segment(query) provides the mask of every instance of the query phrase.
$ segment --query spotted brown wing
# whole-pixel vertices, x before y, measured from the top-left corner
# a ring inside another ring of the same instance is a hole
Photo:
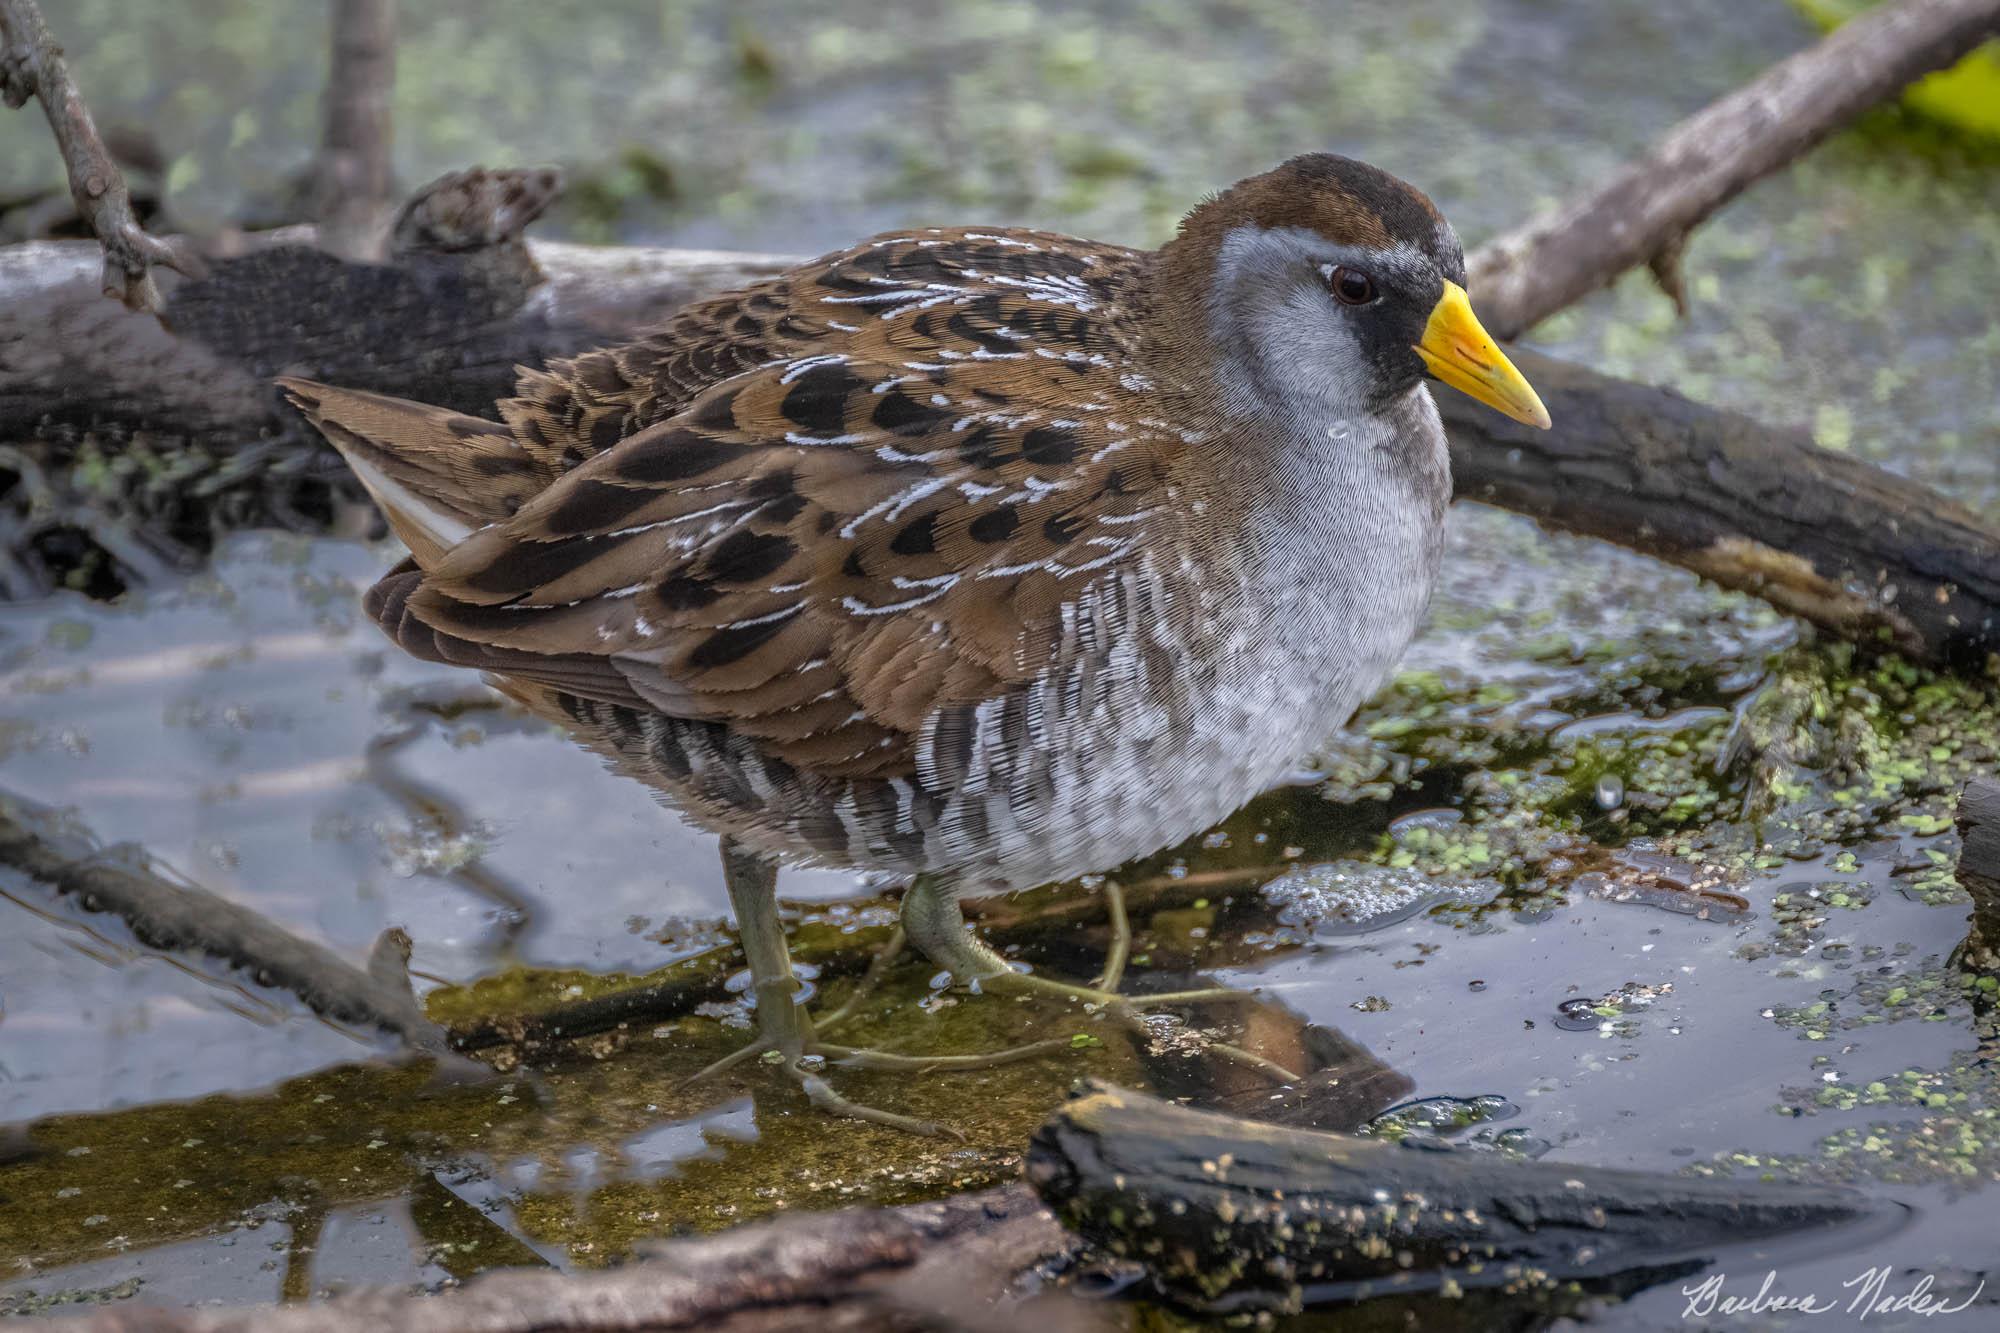
[[[493,653],[497,670],[564,689],[613,667],[587,694],[646,705],[674,717],[718,721],[787,762],[835,777],[913,773],[926,720],[949,704],[985,700],[1035,676],[1061,645],[1064,607],[1138,551],[1165,477],[1161,439],[1141,426],[1092,410],[1063,362],[969,359],[928,369],[825,353],[766,366],[706,389],[684,410],[589,457],[507,521],[477,532],[436,564],[404,601],[408,614],[448,641],[452,661]]]

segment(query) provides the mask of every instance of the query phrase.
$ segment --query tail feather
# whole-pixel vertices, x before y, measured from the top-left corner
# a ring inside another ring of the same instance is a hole
[[[522,448],[507,425],[403,399],[288,377],[277,381],[290,400],[342,455],[422,569],[428,568],[476,529],[506,518],[551,481],[545,465]]]

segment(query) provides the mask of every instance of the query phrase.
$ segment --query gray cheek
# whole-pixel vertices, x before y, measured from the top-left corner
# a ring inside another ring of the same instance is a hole
[[[1238,413],[1269,417],[1344,418],[1370,410],[1372,399],[1369,365],[1346,317],[1315,277],[1326,250],[1326,241],[1311,233],[1293,229],[1265,230],[1246,225],[1231,232],[1220,249],[1210,325],[1223,356],[1219,371],[1226,399]]]
[[[1337,413],[1345,407],[1363,405],[1368,398],[1367,363],[1349,327],[1323,292],[1292,285],[1282,299],[1264,307],[1250,331],[1263,380],[1279,397]]]

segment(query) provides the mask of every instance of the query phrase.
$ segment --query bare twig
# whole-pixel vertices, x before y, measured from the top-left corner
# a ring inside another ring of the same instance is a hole
[[[445,1049],[441,1031],[426,1018],[404,971],[410,941],[400,930],[388,931],[375,947],[366,970],[354,967],[323,946],[299,939],[248,908],[170,876],[141,851],[129,846],[108,847],[35,803],[0,790],[0,863],[92,912],[106,912],[124,919],[142,944],[161,951],[206,954],[243,971],[254,984],[289,991],[329,1020],[388,1031],[413,1049],[436,1054]]]
[[[392,100],[395,65],[395,0],[333,0],[330,60],[321,151],[315,166],[314,192],[322,246],[349,259],[380,259],[392,197]]]
[[[75,206],[99,238],[103,254],[101,292],[121,299],[130,310],[159,312],[161,296],[149,270],[158,264],[189,275],[200,271],[200,260],[184,239],[159,239],[144,232],[133,215],[127,184],[98,133],[88,109],[34,0],[0,0],[0,97],[10,109],[22,107],[31,96],[40,100],[62,156]]]
[[[1811,48],[1786,60],[1674,127],[1648,151],[1597,189],[1481,247],[1469,260],[1470,285],[1485,326],[1501,339],[1511,339],[1628,270],[1667,257],[1657,269],[1670,296],[1676,294],[1674,253],[1689,231],[1747,186],[1784,166],[1848,122],[1924,74],[1952,63],[2000,31],[2000,0],[1900,0],[1855,18]]]

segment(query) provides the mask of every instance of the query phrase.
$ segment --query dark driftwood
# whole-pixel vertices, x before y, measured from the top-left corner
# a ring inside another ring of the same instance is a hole
[[[1685,307],[1677,269],[1681,244],[1691,230],[1746,186],[1792,161],[1836,130],[1920,76],[1952,63],[2000,31],[2000,0],[1902,0],[1858,16],[1818,44],[1780,63],[1683,122],[1595,190],[1486,245],[1470,260],[1470,285],[1487,328],[1507,340],[1634,267],[1649,263],[1677,305]]]
[[[1725,586],[1756,594],[1844,639],[1962,668],[1984,670],[2000,645],[2000,530],[1930,489],[1850,456],[1818,448],[1805,431],[1775,427],[1522,349],[1516,361],[1541,393],[1556,424],[1547,433],[1518,425],[1450,391],[1436,395],[1452,437],[1457,494],[1528,514],[1546,525],[1611,541],[1691,569]]]
[[[1842,1188],[1699,1179],[1567,1164],[1517,1161],[1467,1149],[1403,1147],[1377,1140],[1280,1128],[1189,1109],[1100,1085],[1068,1104],[1037,1132],[1028,1157],[1027,1177],[1064,1222],[1098,1246],[1142,1262],[1167,1293],[1205,1305],[1296,1310],[1316,1285],[1353,1296],[1425,1289],[1448,1276],[1463,1288],[1506,1285],[1519,1292],[1640,1272],[1656,1275],[1698,1263],[1723,1249],[1805,1230],[1892,1219],[1896,1209]]]
[[[501,1271],[475,1278],[462,1289],[428,1298],[393,1289],[368,1291],[309,1306],[179,1310],[120,1305],[80,1318],[23,1322],[22,1328],[58,1333],[406,1333],[534,1333],[561,1328],[572,1333],[658,1333],[691,1328],[713,1333],[925,1333],[940,1329],[993,1333],[1019,1328],[1024,1317],[1045,1333],[1108,1333],[1117,1326],[1105,1308],[1054,1297],[1004,1300],[1008,1283],[1026,1267],[1073,1253],[1076,1243],[1024,1187],[1014,1187],[899,1208],[781,1217],[714,1236],[661,1243],[645,1258],[608,1272],[562,1274],[539,1271]]]
[[[2000,977],[2000,782],[1989,777],[1971,780],[1960,794],[1956,823],[1963,843],[1956,878],[1973,900],[1971,925],[1958,963],[1976,977]],[[1975,1003],[1989,1015],[1997,1006],[1994,992],[1974,989]]]
[[[0,867],[8,867],[87,911],[112,914],[126,921],[136,938],[150,949],[216,958],[256,985],[289,991],[327,1019],[356,1027],[382,1029],[416,1050],[436,1053],[444,1050],[443,1032],[427,1020],[407,978],[408,939],[398,929],[386,933],[376,946],[366,970],[351,965],[327,948],[302,940],[241,905],[173,877],[136,846],[107,846],[38,804],[0,790]]]

